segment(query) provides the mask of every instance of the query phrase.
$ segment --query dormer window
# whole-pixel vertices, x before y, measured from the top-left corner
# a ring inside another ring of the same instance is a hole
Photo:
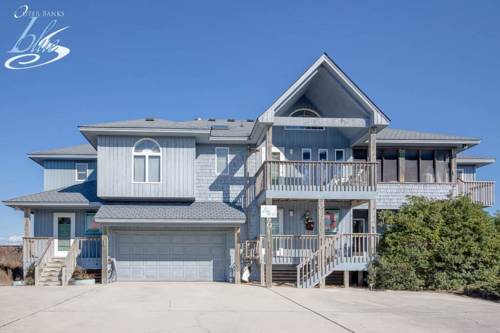
[[[290,113],[289,117],[293,117],[312,118],[320,118],[320,114],[315,111],[311,109],[307,108],[300,108]],[[324,130],[324,127],[304,126],[288,126],[284,129],[291,130]]]
[[[142,139],[136,143],[133,149],[133,168],[134,172],[133,177],[133,181],[137,183],[160,183],[161,157],[161,152],[160,145],[152,139]]]

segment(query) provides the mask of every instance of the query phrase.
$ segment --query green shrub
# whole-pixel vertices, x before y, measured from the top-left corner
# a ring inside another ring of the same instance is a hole
[[[375,288],[402,290],[419,290],[423,289],[455,291],[480,294],[484,296],[498,297],[500,293],[499,288],[500,264],[500,230],[498,226],[498,213],[494,221],[480,206],[473,203],[467,198],[463,197],[446,200],[432,200],[414,197],[397,212],[385,211],[380,213],[379,218],[386,230],[380,243],[377,258],[370,268],[370,281]]]

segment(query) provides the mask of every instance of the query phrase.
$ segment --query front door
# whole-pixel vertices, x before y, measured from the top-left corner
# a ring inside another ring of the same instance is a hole
[[[55,213],[54,216],[54,257],[65,257],[70,249],[72,242],[75,236],[75,213]]]

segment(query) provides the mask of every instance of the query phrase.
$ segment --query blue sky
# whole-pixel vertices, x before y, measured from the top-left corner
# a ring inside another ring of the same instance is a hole
[[[42,168],[25,157],[27,152],[84,143],[76,125],[151,116],[176,120],[213,117],[222,118],[255,118],[323,52],[327,52],[336,62],[392,120],[393,127],[479,137],[484,141],[470,153],[498,157],[500,142],[498,89],[500,85],[500,1],[319,1],[315,2],[267,1],[181,1],[102,1],[97,5],[92,1],[8,1],[0,2],[0,59],[2,63],[10,57],[8,53],[26,27],[28,18],[15,19],[12,12],[25,3],[34,10],[57,10],[65,12],[55,27],[71,26],[59,34],[60,44],[70,48],[72,53],[60,61],[39,68],[17,71],[0,68],[0,132],[3,155],[0,176],[0,199],[42,191]],[[9,236],[22,234],[22,214],[2,205],[0,209],[0,242]],[[500,167],[499,163],[480,170],[481,179],[498,180]],[[39,35],[50,19],[41,17],[32,28]]]

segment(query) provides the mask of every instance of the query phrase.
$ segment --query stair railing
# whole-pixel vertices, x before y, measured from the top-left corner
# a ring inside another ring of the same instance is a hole
[[[78,239],[74,239],[69,250],[67,255],[64,260],[64,265],[62,266],[61,283],[62,286],[67,286],[73,274],[77,264],[77,259],[80,253],[80,243]]]
[[[318,283],[324,276],[328,274],[336,263],[337,257],[336,244],[338,240],[337,236],[333,237],[325,238],[325,242],[319,249],[303,260],[300,263],[296,268],[297,272],[297,288],[305,288],[312,287]]]
[[[34,267],[35,269],[34,274],[35,286],[38,286],[40,282],[40,276],[43,269],[46,264],[53,258],[54,254],[54,241],[51,237],[51,239],[49,239],[46,247],[42,253],[39,259],[34,263]]]

